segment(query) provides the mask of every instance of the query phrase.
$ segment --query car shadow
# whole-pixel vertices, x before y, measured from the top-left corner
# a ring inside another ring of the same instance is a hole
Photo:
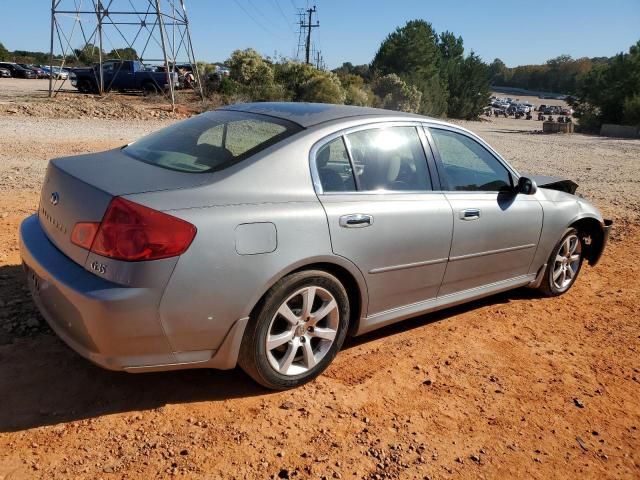
[[[484,307],[502,304],[507,304],[512,301],[523,300],[529,300],[541,298],[537,291],[524,287],[493,295],[452,307],[445,308],[431,313],[403,320],[360,336],[347,338],[342,350],[353,348],[368,342],[395,335],[404,333],[434,323],[446,320],[457,315],[463,314]]]
[[[16,265],[0,267],[0,336],[0,432],[14,432],[31,428],[93,418],[108,414],[152,410],[172,404],[219,401],[230,399],[274,394],[255,383],[240,369],[225,371],[198,369],[168,372],[133,374],[103,370],[80,357],[55,336],[37,312],[26,288],[22,268]],[[362,336],[348,339],[344,348],[349,349],[374,340],[395,335],[481,307],[536,296],[534,291],[522,289],[504,293],[471,303],[403,321]]]
[[[543,132],[540,128],[540,130],[517,129],[512,129],[504,128],[505,129],[500,129],[488,130],[488,132],[492,133],[496,133],[519,134],[523,134],[536,135],[543,134]]]

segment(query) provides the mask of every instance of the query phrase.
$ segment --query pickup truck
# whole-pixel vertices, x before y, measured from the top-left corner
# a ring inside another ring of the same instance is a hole
[[[169,73],[153,71],[146,67],[140,61],[122,60],[110,60],[103,63],[103,82],[105,91],[115,90],[122,91],[134,90],[141,91],[146,95],[163,91],[169,87]],[[99,73],[99,64],[89,68],[78,68],[73,70],[70,76],[71,84],[83,93],[98,93]],[[174,85],[177,81],[177,72],[172,74]]]

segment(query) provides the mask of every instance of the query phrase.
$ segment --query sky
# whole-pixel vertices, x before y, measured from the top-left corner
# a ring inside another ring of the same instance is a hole
[[[625,50],[640,39],[640,0],[537,0],[484,0],[431,1],[426,0],[286,0],[185,0],[196,59],[204,61],[224,61],[234,49],[254,48],[265,55],[296,56],[298,41],[296,9],[316,4],[319,27],[313,31],[313,44],[321,50],[326,66],[334,68],[347,61],[356,64],[369,63],[387,35],[411,19],[424,19],[431,23],[437,32],[450,31],[463,37],[466,52],[473,50],[488,63],[499,57],[509,66],[540,63],[562,54],[568,54],[575,58],[584,57],[609,56]],[[0,40],[9,50],[49,51],[50,19],[50,0],[0,0]],[[146,5],[149,0],[112,0],[115,6]],[[106,49],[125,46],[116,33],[111,32]],[[80,35],[75,35],[73,43],[82,44]],[[83,0],[61,0],[68,5]],[[68,35],[73,19],[63,29]]]

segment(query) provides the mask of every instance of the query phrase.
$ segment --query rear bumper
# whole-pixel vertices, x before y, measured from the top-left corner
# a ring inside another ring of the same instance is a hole
[[[212,344],[220,345],[217,350],[174,352],[159,318],[158,308],[165,288],[148,288],[126,287],[110,282],[92,274],[66,256],[49,241],[41,227],[37,215],[33,215],[22,222],[20,229],[20,251],[34,302],[50,326],[63,341],[83,357],[106,369],[133,372],[158,371],[197,368],[233,369],[236,365],[240,346],[248,318],[237,319],[226,333],[221,344],[217,338],[212,340]]]
[[[20,228],[20,249],[33,299],[45,319],[61,339],[82,356],[104,368],[112,370],[121,370],[177,363],[176,358],[164,333],[157,310],[163,292],[158,289],[125,287],[99,278],[68,258],[50,242],[41,228],[36,214],[24,220]]]

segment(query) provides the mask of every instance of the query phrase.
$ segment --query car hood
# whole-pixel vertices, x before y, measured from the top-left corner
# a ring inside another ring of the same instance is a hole
[[[525,176],[535,181],[538,187],[565,192],[573,195],[577,189],[578,184],[571,180],[561,177],[538,175],[532,175],[526,174]]]

